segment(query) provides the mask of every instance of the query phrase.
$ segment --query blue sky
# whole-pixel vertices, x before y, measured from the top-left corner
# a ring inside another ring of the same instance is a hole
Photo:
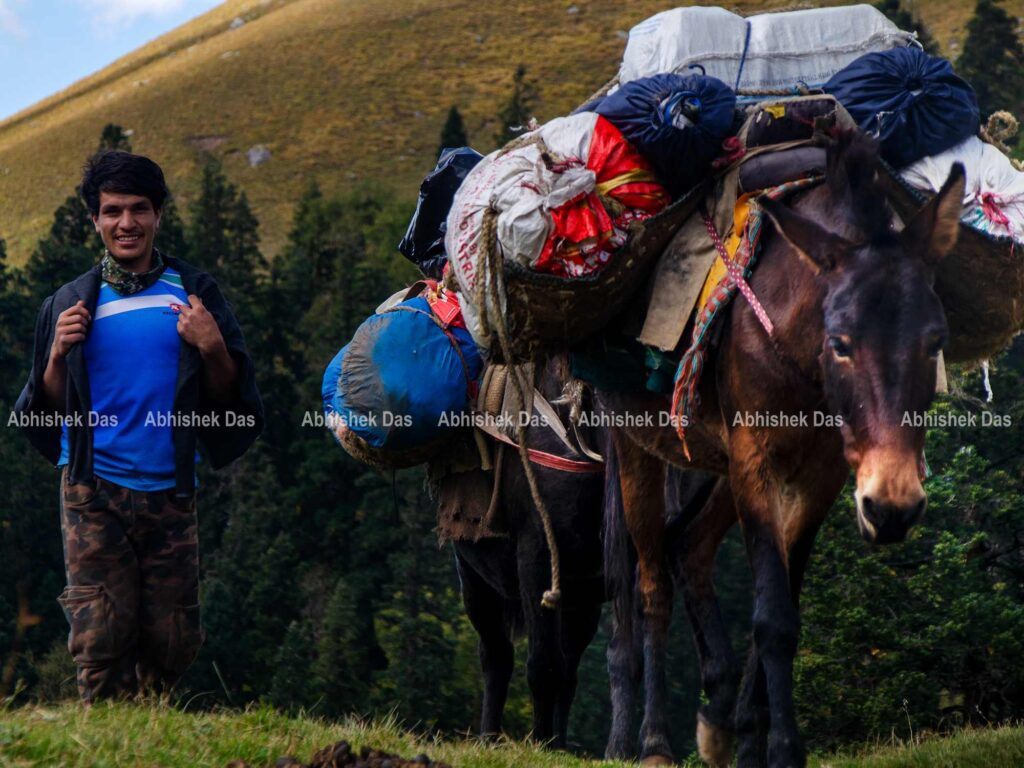
[[[0,0],[0,120],[11,115],[105,66],[150,40],[219,4],[221,0]]]

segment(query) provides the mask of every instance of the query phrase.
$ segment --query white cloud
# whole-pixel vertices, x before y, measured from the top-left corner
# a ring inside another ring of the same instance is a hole
[[[144,16],[161,16],[181,10],[188,4],[188,0],[78,0],[78,2],[96,13],[99,20],[106,23],[117,24],[129,24],[138,18]]]
[[[21,24],[20,19],[12,9],[8,0],[0,0],[0,35],[15,35],[20,36],[24,34],[24,29]]]

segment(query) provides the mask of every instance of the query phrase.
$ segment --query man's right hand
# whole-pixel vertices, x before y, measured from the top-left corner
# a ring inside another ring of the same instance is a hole
[[[85,340],[91,319],[91,315],[86,308],[84,301],[79,300],[75,305],[65,310],[58,316],[53,343],[50,354],[50,359],[64,360],[72,345]]]

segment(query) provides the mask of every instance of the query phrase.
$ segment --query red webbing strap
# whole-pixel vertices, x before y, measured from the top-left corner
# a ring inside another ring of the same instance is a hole
[[[604,468],[602,463],[591,461],[580,461],[566,458],[528,447],[527,451],[531,462],[537,465],[565,472],[576,473],[590,473],[603,472]],[[486,423],[476,427],[493,438],[507,444],[518,448],[519,444],[491,425]]]

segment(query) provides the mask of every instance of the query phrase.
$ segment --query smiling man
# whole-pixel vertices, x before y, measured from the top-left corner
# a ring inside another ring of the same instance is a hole
[[[36,325],[33,369],[15,408],[31,442],[61,470],[61,517],[67,585],[59,600],[70,624],[69,649],[75,659],[80,697],[87,703],[106,697],[169,691],[192,662],[201,644],[195,480],[197,445],[202,445],[215,469],[242,455],[262,429],[262,407],[240,329],[213,278],[153,247],[167,190],[161,168],[146,157],[111,150],[95,157],[85,168],[81,192],[106,249],[100,263],[44,300]]]

